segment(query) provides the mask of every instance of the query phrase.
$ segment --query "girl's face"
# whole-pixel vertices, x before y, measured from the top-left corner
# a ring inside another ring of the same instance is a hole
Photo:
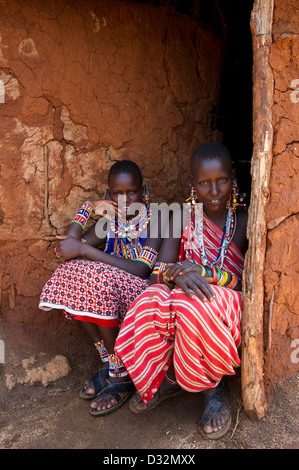
[[[195,163],[193,171],[192,180],[199,202],[203,203],[204,208],[206,213],[215,214],[215,215],[225,211],[227,202],[231,194],[232,185],[234,174],[227,162],[223,158],[219,157],[212,160],[199,160]]]
[[[130,208],[135,210],[129,210],[130,205],[134,204],[138,204],[142,203],[142,197],[143,189],[137,176],[133,173],[119,173],[121,174],[111,175],[109,183],[109,189],[111,200],[115,202],[119,205],[122,212],[122,217],[126,216],[128,218],[135,216],[135,212],[137,206]]]

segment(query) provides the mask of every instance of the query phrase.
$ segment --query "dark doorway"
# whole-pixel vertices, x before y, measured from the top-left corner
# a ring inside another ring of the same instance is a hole
[[[223,132],[223,142],[230,150],[237,172],[237,177],[240,191],[246,193],[246,203],[249,204],[250,198],[251,179],[250,174],[252,151],[253,151],[252,132],[252,65],[253,61],[252,50],[252,41],[250,27],[250,16],[253,6],[253,1],[224,0],[219,2],[223,10],[226,27],[226,35],[224,65],[221,86],[221,93],[218,112],[220,117],[217,123],[217,127]]]
[[[252,66],[253,62],[252,41],[250,26],[250,17],[254,2],[253,0],[197,0],[187,1],[173,0],[173,4],[175,8],[185,14],[193,15],[201,22],[209,25],[224,43],[224,61],[219,105],[215,113],[215,127],[223,133],[223,143],[227,146],[231,153],[237,173],[237,177],[240,191],[246,193],[245,203],[249,206],[251,185],[251,177],[250,172],[253,147],[252,136]]]
[[[231,153],[237,173],[237,177],[240,191],[246,193],[245,203],[249,206],[251,186],[251,177],[250,172],[253,147],[252,136],[252,65],[253,61],[251,32],[250,27],[250,17],[254,2],[253,0],[135,0],[142,3],[150,3],[156,6],[167,6],[182,14],[194,17],[201,23],[211,27],[224,44],[224,62],[221,83],[221,93],[218,108],[214,110],[214,121],[213,125],[223,133],[223,143],[227,146]]]

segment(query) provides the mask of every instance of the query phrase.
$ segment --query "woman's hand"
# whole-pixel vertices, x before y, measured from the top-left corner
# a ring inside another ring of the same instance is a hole
[[[56,237],[59,241],[56,246],[54,250],[57,256],[62,260],[67,260],[75,258],[79,256],[83,256],[83,251],[84,243],[83,243],[79,240],[71,236],[64,235],[62,236],[56,236]]]
[[[175,284],[183,290],[186,295],[192,299],[196,296],[204,302],[208,300],[211,301],[215,298],[215,294],[211,286],[206,279],[201,276],[198,272],[194,271],[186,272],[180,275],[177,275],[175,279]],[[168,278],[168,272],[165,277],[170,281]]]
[[[110,200],[98,200],[94,201],[91,201],[94,206],[94,210],[95,214],[101,216],[99,217],[104,217],[108,219],[109,220],[114,220],[115,216],[118,216],[118,208],[117,203]]]
[[[190,298],[194,298],[194,295],[197,295],[201,300],[206,301],[207,299],[211,301],[216,296],[212,288],[209,284],[213,281],[211,277],[204,278],[201,276],[202,272],[201,266],[195,263],[188,261],[184,261],[177,263],[170,267],[165,276],[166,281],[173,282],[183,290]]]
[[[202,273],[202,267],[196,263],[189,261],[186,260],[182,262],[178,262],[172,265],[170,269],[168,270],[167,274],[170,280],[175,281],[176,277],[180,275],[184,275],[186,273],[193,272],[191,271],[196,272],[201,275]],[[212,282],[212,278],[206,276],[205,278],[207,282],[211,283]]]

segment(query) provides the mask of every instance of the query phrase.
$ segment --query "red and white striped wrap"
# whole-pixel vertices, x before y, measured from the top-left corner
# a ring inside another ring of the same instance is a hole
[[[236,367],[241,366],[238,351],[241,343],[240,326],[242,307],[240,293],[224,287],[213,286],[216,296],[212,302],[203,302],[199,298],[189,299],[178,286],[172,290],[163,285],[154,285],[146,289],[132,304],[126,316],[115,345],[115,350],[127,369],[144,403],[148,403],[159,387],[172,361],[174,365],[177,381],[182,388],[190,392],[197,392],[216,386],[224,375],[233,375]],[[240,278],[244,259],[237,247],[231,243],[228,250],[223,268],[229,269]],[[204,236],[205,241],[216,253],[221,243],[222,232],[210,221],[205,225]],[[200,250],[193,253],[193,260],[200,263],[198,256]]]

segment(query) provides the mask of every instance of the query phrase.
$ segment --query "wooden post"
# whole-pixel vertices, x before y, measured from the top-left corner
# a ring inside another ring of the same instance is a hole
[[[272,28],[274,0],[255,0],[251,16],[251,27],[253,46],[253,150],[251,171],[252,177],[252,187],[247,235],[249,240],[249,247],[245,260],[245,273],[243,283],[242,345],[242,363],[241,374],[243,407],[251,420],[259,420],[264,417],[267,410],[267,403],[264,387],[264,355],[263,332],[264,296],[264,285],[263,276],[266,247],[266,234],[265,209],[269,196],[268,186],[272,161],[272,152],[273,130],[272,125],[273,81],[272,72],[268,61],[269,47],[272,41]]]

